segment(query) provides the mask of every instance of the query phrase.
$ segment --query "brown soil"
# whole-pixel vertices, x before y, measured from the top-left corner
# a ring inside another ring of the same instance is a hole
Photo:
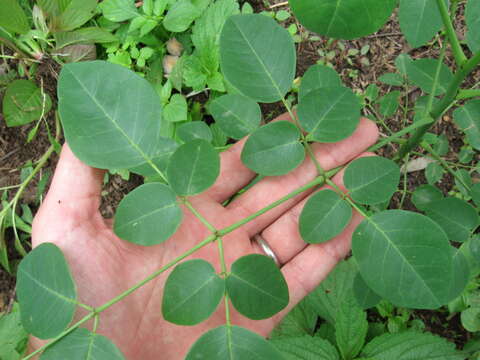
[[[409,53],[413,58],[438,57],[438,46],[421,48],[412,51],[401,35],[397,22],[392,20],[376,34],[355,41],[342,41],[346,48],[342,51],[336,42],[328,45],[327,40],[322,38],[318,41],[305,41],[297,45],[297,76],[302,76],[308,67],[316,63],[320,58],[318,49],[326,49],[337,52],[333,62],[334,67],[342,76],[344,83],[358,92],[363,92],[370,83],[375,83],[381,88],[381,94],[388,92],[391,88],[378,82],[378,77],[387,72],[395,71],[394,60],[401,53]],[[31,125],[18,128],[7,128],[0,112],[0,187],[19,183],[20,170],[28,160],[36,161],[50,145],[45,129],[41,127],[39,133],[32,143],[24,144]],[[460,347],[464,344],[469,334],[461,327],[458,315],[447,321],[444,315],[438,312],[422,311],[416,313],[427,325],[429,330],[453,341]],[[117,176],[110,176],[110,182],[105,186],[102,211],[105,216],[112,217],[116,206],[123,196],[142,181],[139,177],[134,176],[127,182]],[[461,136],[451,121],[451,114],[447,113],[442,120],[431,130],[438,134],[446,134],[451,145],[447,159],[456,160],[456,154],[463,144]],[[35,79],[54,100],[56,91],[56,80],[59,69],[58,65],[52,61],[48,61],[38,69]],[[14,296],[14,277],[0,269],[0,312],[8,307]],[[408,174],[407,188],[410,192],[418,185],[426,182],[423,171]],[[278,104],[263,104],[262,109],[266,119],[271,119],[283,112],[283,107]],[[371,48],[363,57],[369,60],[370,65],[364,65],[360,55],[351,58],[349,63],[347,54],[349,49],[361,49],[365,44]],[[25,193],[22,201],[33,206],[34,210],[39,205],[35,203],[36,182],[34,181]],[[387,124],[393,132],[402,128],[403,119],[398,116],[387,120]],[[269,10],[270,5],[267,0],[249,0],[256,11]],[[453,188],[452,176],[445,176],[440,185],[445,194]],[[49,169],[53,172],[58,156],[54,154],[43,171]],[[386,147],[378,153],[388,157],[395,151],[395,145]],[[469,85],[480,81],[480,70],[469,79]],[[409,103],[413,103],[421,93],[414,91],[409,94]],[[54,127],[54,114],[52,110],[47,116],[50,126]],[[308,38],[306,31],[300,24],[296,23],[301,34]],[[403,207],[414,209],[408,196]],[[452,64],[451,54],[447,54],[446,63]],[[394,203],[399,203],[401,195],[397,194],[394,198]],[[7,232],[7,242],[11,244],[11,238]],[[462,28],[464,23],[460,22],[458,26]],[[269,1],[273,4],[281,1]],[[291,17],[290,22],[295,21]],[[56,103],[55,99],[53,109]]]

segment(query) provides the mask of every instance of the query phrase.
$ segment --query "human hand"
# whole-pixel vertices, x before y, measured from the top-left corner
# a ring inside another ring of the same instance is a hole
[[[121,240],[113,233],[110,221],[103,219],[99,211],[101,187],[104,171],[86,166],[75,157],[65,144],[48,194],[34,220],[32,238],[34,247],[46,242],[53,242],[62,249],[71,268],[81,302],[93,307],[98,307],[137,283],[198,243],[211,233],[188,209],[184,209],[184,219],[178,231],[167,241],[159,245],[144,247]],[[322,244],[308,245],[301,239],[298,229],[298,218],[308,193],[303,193],[250,222],[224,237],[225,257],[228,265],[243,255],[263,252],[250,238],[260,233],[278,257],[290,291],[290,302],[286,309],[273,317],[262,321],[249,320],[232,309],[231,318],[233,324],[248,328],[265,337],[288,311],[322,281],[330,271],[349,251],[352,231],[361,220],[360,214],[354,214],[351,222],[344,232],[331,241]],[[162,292],[169,273],[168,270],[101,314],[97,332],[110,338],[120,349],[127,359],[154,360],[160,357],[172,360],[183,359],[191,346],[205,331],[225,323],[225,310],[222,303],[217,311],[206,321],[198,325],[188,327],[175,325],[164,320],[161,313]],[[190,198],[191,203],[215,228],[223,228],[264,207],[310,181],[318,174],[310,158],[295,170],[284,176],[265,178],[224,208],[221,204],[251,181],[256,175],[242,164],[240,155],[244,139],[221,154],[221,172],[215,184],[204,193]],[[327,170],[343,165],[358,156],[377,140],[377,126],[363,118],[356,132],[349,138],[334,144],[314,144],[312,148],[321,166]],[[190,257],[206,259],[221,272],[216,244],[209,244]],[[43,344],[39,339],[32,339],[31,347],[35,349]],[[341,172],[333,178],[342,189]],[[80,309],[75,319],[85,314]],[[286,120],[289,116],[283,115],[278,120]]]

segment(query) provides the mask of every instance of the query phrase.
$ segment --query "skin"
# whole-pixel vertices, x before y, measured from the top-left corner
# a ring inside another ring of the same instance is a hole
[[[184,208],[184,219],[177,233],[164,243],[149,247],[138,246],[119,239],[112,231],[112,222],[103,218],[99,211],[101,189],[104,171],[89,167],[76,158],[67,145],[64,145],[51,187],[34,221],[33,228],[33,247],[48,241],[54,243],[62,249],[71,268],[77,287],[80,301],[96,308],[123,292],[208,236],[210,232],[188,209]],[[232,323],[266,336],[290,309],[317,286],[349,251],[352,232],[362,218],[356,213],[344,232],[331,241],[322,244],[306,245],[298,233],[298,217],[309,193],[303,193],[224,237],[225,256],[228,265],[243,255],[254,253],[262,254],[262,250],[249,239],[259,232],[277,255],[282,265],[281,270],[288,284],[290,295],[289,306],[270,319],[259,321],[248,320],[231,308]],[[130,360],[151,360],[161,358],[173,360],[184,358],[192,344],[207,330],[225,324],[225,312],[223,301],[218,309],[207,321],[195,326],[185,327],[166,322],[161,315],[162,290],[170,271],[167,271],[101,314],[98,332],[110,338]],[[221,154],[221,173],[215,184],[204,193],[189,199],[193,205],[204,217],[218,229],[230,225],[312,180],[317,174],[312,162],[309,158],[293,172],[279,177],[267,177],[225,207],[220,204],[250,182],[256,175],[242,164],[240,156],[245,139]],[[327,170],[343,165],[359,156],[369,156],[362,152],[377,141],[378,131],[373,122],[363,118],[357,130],[350,138],[334,144],[314,144],[313,150],[322,167]],[[211,262],[220,273],[217,244],[213,242],[186,259],[201,258]],[[29,349],[35,349],[45,343],[32,337]],[[342,188],[342,171],[333,180]],[[75,314],[77,320],[87,313],[82,309]],[[283,115],[276,120],[288,120],[287,116]],[[92,321],[86,326],[91,329]]]

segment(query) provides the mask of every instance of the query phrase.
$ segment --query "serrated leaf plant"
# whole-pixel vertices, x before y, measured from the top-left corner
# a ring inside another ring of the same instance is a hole
[[[232,140],[248,136],[240,158],[245,166],[261,176],[281,176],[292,172],[308,157],[318,171],[315,179],[262,209],[223,228],[217,228],[195,208],[189,198],[210,188],[220,172],[219,153],[212,144],[213,135],[200,128],[187,128],[181,132],[182,145],[162,137],[166,113],[152,84],[125,67],[102,61],[68,64],[63,68],[58,81],[59,111],[66,139],[75,155],[88,165],[104,169],[125,168],[140,174],[155,174],[157,181],[139,186],[120,202],[113,229],[120,238],[142,247],[163,243],[182,225],[183,206],[205,226],[210,233],[203,241],[138,283],[97,308],[79,301],[67,261],[59,248],[52,244],[43,244],[32,251],[19,266],[17,289],[24,327],[34,336],[51,341],[24,359],[42,352],[41,360],[71,356],[74,351],[83,359],[87,342],[97,344],[96,350],[108,353],[112,359],[123,358],[112,342],[94,332],[77,328],[91,319],[99,320],[103,312],[167,270],[173,268],[166,283],[160,308],[165,319],[175,324],[192,325],[206,320],[223,301],[225,308],[225,324],[210,330],[197,339],[185,359],[295,359],[299,356],[332,359],[463,359],[463,355],[447,342],[432,335],[411,331],[398,334],[386,334],[367,340],[368,325],[364,309],[374,306],[382,299],[402,308],[436,309],[454,301],[463,292],[473,269],[458,244],[479,240],[472,237],[479,224],[477,187],[471,185],[470,172],[450,165],[439,152],[443,152],[441,138],[427,133],[451,107],[455,107],[454,121],[473,148],[477,149],[480,108],[474,98],[480,91],[461,87],[467,77],[480,64],[478,16],[480,1],[468,0],[466,12],[468,49],[460,43],[451,20],[456,14],[459,1],[437,1],[355,0],[341,2],[333,0],[289,0],[292,12],[306,28],[323,36],[342,39],[354,39],[372,34],[385,24],[399,4],[399,21],[409,45],[416,47],[439,38],[440,58],[413,60],[405,54],[396,59],[397,72],[380,80],[392,87],[418,88],[425,96],[416,106],[415,120],[407,119],[400,131],[391,131],[369,150],[395,145],[393,159],[372,156],[355,159],[343,169],[324,170],[312,154],[313,143],[337,143],[353,134],[367,105],[380,108],[378,123],[386,127],[383,119],[401,110],[401,93],[395,92],[376,103],[378,92],[372,86],[364,97],[347,88],[333,69],[316,64],[303,75],[295,111],[286,99],[295,79],[296,59],[293,37],[272,19],[260,14],[236,14],[209,30],[220,35],[214,39],[192,32],[193,43],[219,44],[211,74],[220,69],[229,93],[211,101],[207,107],[219,128]],[[236,259],[228,269],[224,254],[225,236],[297,195],[324,185],[329,186],[308,199],[300,215],[299,232],[307,244],[325,243],[344,231],[354,211],[364,217],[352,234],[352,259],[347,263],[351,271],[332,274],[350,283],[334,292],[326,291],[331,279],[324,282],[308,301],[334,329],[333,342],[311,336],[315,330],[305,317],[300,323],[291,322],[277,331],[295,331],[295,338],[270,342],[251,331],[236,325],[230,316],[231,305],[242,315],[253,320],[269,318],[286,307],[290,295],[281,271],[270,258],[262,255],[248,255]],[[435,161],[427,176],[431,185],[416,190],[413,202],[419,212],[388,206],[402,179],[400,165],[420,147]],[[202,22],[191,1],[183,0],[171,4],[162,20],[166,31],[182,32],[194,21],[198,30],[211,24]],[[136,10],[126,1],[106,0],[102,6],[104,16],[115,22],[138,17]],[[261,125],[258,103],[282,102],[291,119]],[[206,260],[185,259],[210,243],[217,243],[221,272],[217,272]],[[443,170],[450,173],[456,180],[455,196],[444,197],[434,186]],[[88,313],[73,325],[69,324],[78,305]],[[455,69],[449,68],[444,62],[447,46],[454,55]],[[201,46],[185,62],[204,61]],[[340,189],[331,178],[342,170],[345,189]],[[209,8],[215,15],[225,3],[218,0]],[[208,77],[197,84],[187,81],[191,88],[204,87]],[[144,1],[145,15],[151,10]],[[40,296],[46,301],[33,301]]]

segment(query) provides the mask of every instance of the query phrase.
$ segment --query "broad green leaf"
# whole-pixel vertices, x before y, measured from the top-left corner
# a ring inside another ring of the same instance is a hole
[[[477,207],[480,207],[480,183],[477,183],[473,185],[471,189],[471,193],[470,194],[474,202]]]
[[[401,92],[397,90],[390,92],[378,100],[380,113],[384,116],[387,117],[393,116],[396,112],[399,106],[399,99],[401,95]]]
[[[442,19],[437,5],[436,0],[418,0],[414,1],[408,0],[400,0],[399,17],[400,27],[408,42],[413,48],[416,48],[424,45],[434,37],[441,29],[443,25]]]
[[[366,345],[361,354],[362,356],[378,360],[409,360],[414,359],[449,360],[464,360],[463,354],[455,349],[455,344],[448,341],[440,337],[427,333],[423,333],[412,331],[408,331],[394,334],[385,334],[374,339],[370,343]]]
[[[343,359],[348,360],[354,359],[356,355],[358,355],[364,344],[368,329],[368,323],[366,313],[358,305],[354,298],[349,298],[343,301],[337,309],[335,326],[336,342]]]
[[[349,194],[354,201],[364,204],[377,204],[389,200],[395,191],[398,185],[400,177],[400,170],[397,164],[388,159],[380,157],[362,157],[351,162],[346,169],[344,176],[344,181],[345,187],[349,190]]]
[[[198,139],[202,139],[210,143],[213,137],[210,129],[206,123],[202,121],[194,121],[190,122],[180,125],[177,130],[177,135],[181,140],[185,142],[189,142]]]
[[[83,43],[104,43],[113,42],[118,40],[116,36],[105,30],[99,27],[86,27],[78,30],[65,32],[58,32],[54,34],[56,46],[59,49],[65,46],[74,44]]]
[[[317,336],[313,337],[309,336],[301,336],[297,337],[293,337],[274,339],[270,341],[282,354],[285,360],[298,360],[302,359],[309,360],[339,360],[340,358],[336,349],[331,343]]]
[[[397,73],[385,73],[378,78],[378,81],[382,82],[382,83],[393,86],[401,86],[404,84],[404,80],[403,76]]]
[[[225,281],[217,275],[215,270],[211,264],[204,260],[200,259],[194,259],[182,263],[176,267],[169,276],[165,284],[162,305],[162,312],[165,320],[180,325],[194,325],[202,322],[211,316],[218,306],[225,292]]]
[[[456,125],[465,133],[467,138],[470,145],[477,150],[480,150],[480,100],[472,100],[461,106],[456,109],[453,114],[453,118]]]
[[[480,51],[480,2],[473,0],[469,0],[466,5],[465,14],[466,24],[468,30],[466,36],[467,43],[469,47],[473,53]]]
[[[12,312],[5,314],[0,313],[0,359],[11,360],[20,360],[27,346],[28,338],[28,334],[22,326],[20,312],[18,304],[15,302]]]
[[[454,275],[450,284],[450,292],[448,301],[450,302],[462,294],[466,287],[470,279],[471,270],[475,268],[470,266],[470,262],[474,259],[468,259],[465,249],[459,249],[452,247],[451,249],[453,256],[453,263]]]
[[[212,145],[204,140],[199,139],[192,141],[181,146],[177,149],[171,157],[169,163],[167,170],[167,177],[173,189],[178,195],[185,196],[189,196],[201,193],[213,185],[219,174],[220,170],[220,160],[219,155]]]
[[[299,101],[301,102],[304,97],[309,93],[316,90],[323,88],[335,87],[339,87],[343,86],[341,79],[338,73],[333,69],[327,66],[317,64],[310,67],[305,73],[302,78],[299,91]]]
[[[224,325],[209,331],[201,336],[193,345],[186,356],[185,360],[207,359],[212,360],[261,360],[268,359],[283,360],[284,358],[278,350],[270,343],[262,337],[246,329],[236,326],[229,327]]]
[[[73,30],[79,27],[84,24],[94,16],[96,7],[98,3],[97,0],[71,0],[65,9],[56,20],[56,24],[57,30],[62,31],[68,31]]]
[[[120,350],[106,337],[98,334],[95,334],[84,328],[78,328],[48,348],[47,348],[41,356],[39,360],[62,360],[66,359],[73,360],[121,360],[125,359]]]
[[[479,217],[475,208],[468,203],[460,199],[453,197],[449,197],[429,203],[425,208],[427,215],[439,224],[443,229],[451,241],[462,242],[466,241],[479,224]]]
[[[461,312],[461,321],[462,325],[467,331],[472,332],[476,332],[480,331],[480,307],[471,307]]]
[[[272,19],[259,14],[252,14],[248,15],[234,15],[225,22],[220,38],[220,55],[222,71],[226,79],[243,94],[258,102],[270,103],[281,100],[287,92],[291,89],[295,74],[295,67],[296,63],[294,42],[290,34]]]
[[[401,53],[403,54],[398,55],[395,60],[395,65],[399,73],[403,75],[403,76],[407,76],[407,66],[413,61],[409,55],[405,53]]]
[[[443,170],[442,166],[437,163],[438,162],[434,162],[429,164],[428,164],[426,169],[425,170],[425,175],[429,184],[433,185],[434,184],[441,180],[443,176],[445,171]]]
[[[197,17],[201,15],[201,11],[189,0],[179,0],[174,2],[164,19],[163,24],[166,30],[173,32],[182,32],[188,29],[192,23]]]
[[[176,195],[168,186],[158,183],[151,183],[142,185],[131,192],[123,198],[118,207],[116,212],[114,224],[114,230],[116,235],[123,239],[136,244],[146,246],[156,245],[165,241],[175,233],[182,220],[182,212],[177,202]]]
[[[366,310],[375,306],[381,301],[381,297],[374,292],[365,282],[362,277],[360,273],[357,273],[353,282],[353,292],[358,305],[363,309]]]
[[[365,36],[373,33],[380,29],[388,20],[397,4],[397,0],[384,0],[380,2],[376,0],[351,0],[347,1],[337,0],[290,0],[289,3],[292,10],[300,22],[307,28],[322,35],[335,38],[348,39],[353,39]]]
[[[0,27],[2,27],[6,30],[10,32],[22,34],[26,34],[30,29],[30,27],[25,13],[17,0],[0,0]]]
[[[322,142],[336,142],[346,138],[354,132],[360,120],[360,102],[351,89],[341,86],[325,88],[312,91],[302,98],[298,106],[297,112],[299,121],[304,130],[309,133],[307,139]]]
[[[299,220],[299,231],[304,241],[308,243],[320,243],[325,242],[333,238],[342,232],[351,220],[352,214],[352,207],[334,191],[327,189],[319,191],[310,197],[306,203],[301,213]]]
[[[376,214],[365,220],[355,229],[352,240],[352,251],[363,278],[369,287],[382,297],[399,306],[412,308],[431,309],[437,308],[448,301],[450,290],[445,284],[450,284],[453,277],[453,262],[451,248],[446,235],[440,226],[427,217],[420,214],[401,210],[387,210]]]
[[[30,252],[19,265],[17,275],[17,295],[21,310],[22,324],[28,332],[41,339],[48,339],[56,336],[64,330],[72,320],[75,312],[77,301],[76,287],[63,253],[57,246],[51,243],[43,243]]]
[[[164,120],[171,122],[175,122],[186,121],[187,117],[188,107],[186,99],[183,95],[179,94],[174,94],[170,99],[169,103],[165,107],[163,112],[163,116]]]
[[[335,319],[338,308],[343,301],[348,298],[353,298],[353,282],[358,270],[354,262],[351,259],[347,261],[341,261],[321,284],[307,297],[314,307],[319,316],[326,320],[331,324],[335,324]]]
[[[46,115],[50,109],[52,104],[50,96],[37,87],[31,80],[13,80],[7,87],[3,100],[3,113],[7,126],[11,127],[24,125],[39,119],[42,115]]]
[[[472,178],[469,171],[465,169],[459,169],[455,171],[455,180],[454,178],[455,185],[463,196],[468,197],[470,193],[470,191],[473,185]]]
[[[157,168],[163,173],[165,173],[167,168],[168,162],[171,156],[179,146],[174,140],[167,138],[160,138],[158,141],[158,145],[157,152],[151,156],[151,160],[155,166]],[[145,162],[144,164],[131,168],[128,170],[134,173],[144,176],[144,177],[159,176],[157,172],[149,163]]]
[[[114,168],[118,169],[134,167],[151,160],[153,155],[158,153],[158,144],[160,140],[161,110],[158,96],[152,86],[144,79],[122,66],[101,61],[68,64],[63,67],[60,76],[58,85],[59,111],[63,126],[64,133],[70,147],[79,159],[91,166],[99,168]]]
[[[255,254],[240,257],[231,265],[231,272],[226,280],[226,286],[228,294],[235,309],[243,315],[251,319],[257,320],[269,318],[284,308],[289,303],[289,296],[287,284],[281,272],[272,259],[266,256]]]
[[[221,130],[228,136],[238,140],[256,130],[260,124],[262,116],[260,107],[257,103],[249,98],[240,95],[228,94],[215,99],[210,104],[208,108]]]
[[[435,96],[444,94],[453,79],[453,75],[450,69],[443,63],[436,59],[431,59],[425,58],[405,63],[408,78],[410,79],[412,83],[420,87],[425,93],[430,94],[433,90],[435,88],[434,94]]]
[[[287,121],[276,121],[263,126],[256,130],[247,140],[241,154],[241,159],[244,164],[252,170],[262,175],[269,176],[283,175],[294,169],[303,162],[305,155],[305,150],[299,140],[301,135],[296,126]]]
[[[134,18],[140,16],[135,5],[134,1],[128,0],[104,0],[100,4],[104,17],[111,21],[116,22],[120,22]]]
[[[433,202],[442,199],[443,195],[441,191],[436,187],[432,185],[427,184],[423,185],[417,187],[413,193],[412,197],[412,201],[415,206],[420,210],[425,210],[428,205]]]
[[[305,298],[297,304],[281,321],[274,329],[269,336],[270,339],[277,338],[295,337],[307,335],[311,336],[314,334],[317,322],[317,315],[313,307],[309,298]]]

